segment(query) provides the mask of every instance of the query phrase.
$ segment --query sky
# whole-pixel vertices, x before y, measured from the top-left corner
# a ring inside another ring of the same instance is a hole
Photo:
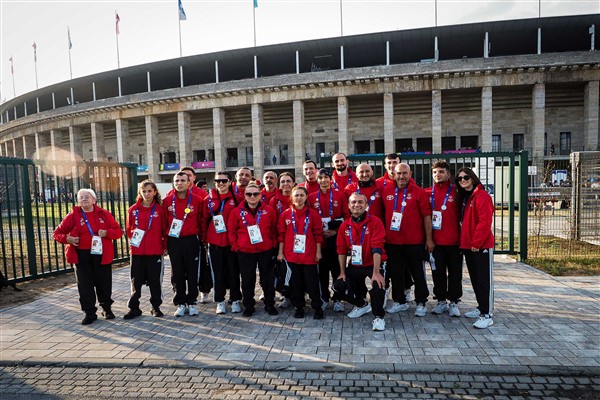
[[[257,0],[259,6],[254,9],[253,0],[181,0],[188,20],[180,21],[177,0],[125,0],[119,1],[97,0],[0,0],[0,98],[3,102],[36,89],[36,66],[38,88],[70,79],[70,65],[75,78],[110,70],[117,69],[117,43],[115,10],[120,17],[118,41],[120,67],[124,67],[180,57],[179,25],[181,30],[182,55],[186,56],[254,46],[254,26],[256,27],[256,46],[331,37],[350,35],[435,26],[437,5],[437,26],[511,19],[528,18],[542,17],[600,13],[600,0],[328,0]],[[69,63],[68,30],[72,44]],[[37,64],[34,61],[34,41],[36,45]],[[11,56],[15,73],[11,75]]]

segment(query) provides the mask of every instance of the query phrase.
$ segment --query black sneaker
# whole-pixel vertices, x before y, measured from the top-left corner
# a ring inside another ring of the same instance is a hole
[[[97,320],[97,316],[94,312],[94,314],[86,314],[86,315],[82,321],[81,324],[84,325],[88,325],[92,323]]]
[[[297,308],[294,314],[294,318],[304,318],[305,314],[304,313],[304,309],[298,308]]]
[[[275,307],[271,306],[267,306],[266,305],[265,310],[269,315],[274,316],[278,315],[278,312]]]
[[[256,310],[252,307],[247,307],[249,308],[245,308],[242,314],[243,317],[251,317],[255,311]]]
[[[313,318],[317,320],[321,320],[324,319],[324,313],[322,309],[316,309]]]
[[[139,309],[130,309],[127,314],[126,313],[123,317],[123,319],[128,320],[142,315],[142,311],[138,308]]]
[[[164,316],[163,312],[159,309],[161,308],[156,307],[151,310],[151,315],[153,315],[155,317],[160,317]]]
[[[108,320],[115,319],[115,315],[110,308],[109,308],[102,310],[102,316],[106,319]]]

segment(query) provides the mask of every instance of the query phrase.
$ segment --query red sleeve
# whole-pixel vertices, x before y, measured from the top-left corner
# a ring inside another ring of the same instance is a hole
[[[337,254],[340,255],[346,255],[348,251],[347,244],[346,236],[345,232],[346,232],[348,228],[348,224],[344,221],[340,226],[338,232],[337,238],[336,240]]]
[[[378,218],[380,221],[384,221],[384,216],[383,201],[381,196],[381,192],[379,194],[372,203],[369,209],[369,214],[373,216]]]
[[[271,236],[272,240],[276,248],[278,245],[278,219],[277,214],[274,209],[271,208],[271,210],[269,210],[271,217]]]
[[[128,238],[132,238],[132,232],[135,228],[133,220],[134,220],[133,215],[133,213],[135,205],[133,205],[133,206],[129,208],[126,218],[126,234]]]
[[[321,244],[323,243],[323,226],[320,215],[319,216],[318,212],[312,209],[309,209],[311,223],[312,225],[312,232],[315,239],[315,242]]]
[[[207,202],[206,198],[205,198],[202,205],[200,215],[200,220],[199,224],[200,228],[200,241],[205,243],[206,241],[206,237],[208,226],[210,213],[208,209]]]
[[[383,224],[380,219],[376,218],[372,218],[371,225],[371,248],[378,248],[383,249],[385,242],[385,229]]]
[[[69,234],[72,230],[74,226],[74,211],[71,211],[62,221],[53,233],[54,240],[62,244],[68,244],[66,239]]]
[[[424,190],[420,190],[421,194],[419,198],[419,207],[421,216],[423,217],[432,215],[432,212],[430,199],[427,195],[426,191]]]
[[[348,198],[345,196],[341,196],[341,204],[342,216],[344,220],[349,217],[350,217],[350,212],[348,202]]]
[[[278,243],[285,243],[285,236],[287,227],[285,223],[285,218],[287,214],[286,210],[279,216],[278,223]]]
[[[493,221],[494,207],[491,196],[482,188],[480,194],[475,200],[475,209],[477,213],[476,224],[472,238],[473,246],[477,248],[481,248],[488,237],[489,237]]]
[[[106,222],[108,226],[106,232],[107,230],[106,238],[112,240],[118,239],[123,236],[123,231],[121,227],[112,214],[107,210],[101,209],[104,215]]]
[[[230,214],[227,223],[227,232],[232,251],[237,251],[238,247],[237,238],[238,234],[239,216],[239,209],[235,208]]]

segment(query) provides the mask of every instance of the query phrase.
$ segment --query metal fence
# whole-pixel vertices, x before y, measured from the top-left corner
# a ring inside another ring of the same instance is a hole
[[[73,268],[65,260],[63,245],[54,241],[52,235],[55,228],[70,211],[76,203],[76,193],[81,188],[92,188],[97,193],[98,205],[110,211],[122,227],[124,227],[128,207],[135,198],[137,187],[136,164],[124,164],[89,162],[69,162],[7,158],[0,157],[0,267],[7,278],[16,282],[37,277],[68,271]],[[115,242],[115,262],[129,258],[129,247],[125,236]]]

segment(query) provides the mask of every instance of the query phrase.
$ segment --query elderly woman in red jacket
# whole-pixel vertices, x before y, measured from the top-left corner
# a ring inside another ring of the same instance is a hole
[[[95,192],[91,189],[80,189],[77,194],[78,205],[67,215],[53,233],[54,239],[58,242],[66,245],[65,251],[67,262],[75,264],[75,269],[81,307],[85,314],[82,325],[89,325],[97,319],[96,296],[103,310],[102,315],[107,319],[114,319],[115,316],[111,309],[112,301],[112,270],[111,266],[114,255],[113,241],[121,237],[124,233],[118,223],[110,212],[97,206]]]
[[[460,248],[464,254],[469,274],[478,305],[475,309],[464,314],[469,318],[478,318],[473,327],[483,329],[493,325],[492,315],[493,311],[493,262],[494,238],[492,227],[494,208],[492,198],[485,190],[478,177],[470,168],[464,167],[458,171],[456,180],[459,194],[459,207],[461,207],[461,227]]]

